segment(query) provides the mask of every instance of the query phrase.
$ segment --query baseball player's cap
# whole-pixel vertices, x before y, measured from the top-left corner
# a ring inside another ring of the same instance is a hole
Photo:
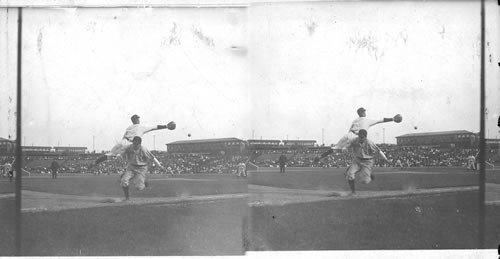
[[[136,143],[136,142],[140,144],[142,143],[142,138],[138,136],[136,136],[133,138],[133,142]]]
[[[141,117],[136,114],[135,114],[130,118],[133,120],[139,118]]]
[[[358,108],[357,112],[358,114],[362,112],[366,111],[366,109],[362,107]]]

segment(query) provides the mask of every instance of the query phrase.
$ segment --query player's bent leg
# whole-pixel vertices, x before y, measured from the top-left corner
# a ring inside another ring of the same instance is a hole
[[[358,165],[354,163],[347,168],[345,172],[345,176],[347,181],[354,180],[355,180],[355,176],[356,172],[360,169],[359,165]]]
[[[132,179],[133,175],[133,173],[129,170],[127,170],[121,175],[120,180],[120,186],[123,187],[128,187],[129,185],[130,179]]]
[[[374,160],[373,159],[370,159],[366,160],[360,160],[359,162],[360,168],[359,172],[361,180],[363,183],[367,184],[371,182],[373,178],[372,177],[373,172]]]
[[[131,142],[127,141],[129,140],[122,139],[122,140],[118,142],[113,146],[111,150],[107,155],[110,156],[116,156],[123,153],[127,147],[131,145]]]
[[[351,192],[351,194],[355,194],[355,177],[357,170],[358,172],[360,168],[358,164],[354,163],[347,168],[347,169],[345,173],[346,181],[347,179]]]
[[[128,201],[129,199],[129,184],[130,180],[133,178],[133,172],[129,171],[131,170],[127,170],[121,175],[120,180],[120,184],[124,192],[125,200],[123,201]]]
[[[333,149],[344,149],[351,143],[353,139],[355,139],[357,135],[352,132],[349,132],[349,133],[343,136],[333,147]]]
[[[129,188],[127,185],[126,187],[122,187],[123,191],[124,191],[124,195],[125,199],[124,201],[128,201],[130,199],[129,196]]]
[[[351,195],[354,195],[356,193],[355,186],[355,180],[348,180],[348,183],[351,190]]]
[[[146,181],[145,174],[141,173],[136,173],[135,177],[134,178],[134,185],[136,189],[141,191],[145,189],[145,188],[149,186],[149,185]]]
[[[359,175],[362,183],[363,182],[365,184],[369,184],[372,180],[372,170],[366,167],[362,167],[359,172]]]

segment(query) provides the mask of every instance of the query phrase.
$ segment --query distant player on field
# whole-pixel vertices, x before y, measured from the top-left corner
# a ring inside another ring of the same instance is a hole
[[[471,170],[475,171],[476,169],[476,160],[475,155],[474,157],[471,153],[467,158],[467,170]]]
[[[402,121],[402,116],[398,114],[391,118],[384,118],[380,120],[375,120],[366,118],[366,109],[361,107],[357,111],[359,118],[355,119],[352,123],[348,133],[339,140],[337,144],[332,147],[332,149],[343,149],[347,147],[353,139],[355,139],[358,132],[362,129],[367,130],[371,127],[377,124],[389,122],[394,121],[398,123]]]
[[[58,164],[56,160],[54,160],[51,164],[50,171],[51,169],[52,175],[52,179],[57,179],[58,170],[60,166],[59,163]]]
[[[125,148],[125,149],[120,155],[128,164],[126,171],[121,175],[120,180],[120,184],[123,189],[126,201],[130,200],[129,199],[129,183],[132,179],[134,182],[136,189],[140,190],[144,190],[148,185],[146,181],[146,174],[148,171],[148,166],[147,162],[152,161],[161,169],[165,171],[166,170],[152,153],[148,149],[141,145],[143,140],[137,136],[132,139],[132,144]]]
[[[133,138],[137,136],[142,138],[145,133],[156,130],[164,129],[175,130],[176,126],[175,122],[171,121],[166,125],[158,125],[154,127],[140,125],[140,118],[138,115],[134,115],[130,118],[133,124],[127,128],[122,139],[112,148],[110,152],[98,158],[93,166],[95,166],[104,161],[111,156],[116,156],[123,152],[127,147],[131,145]]]
[[[247,177],[247,171],[245,162],[241,161],[237,166],[237,176],[240,177]]]
[[[280,171],[280,173],[285,173],[285,169],[287,160],[288,160],[285,154],[284,153],[283,151],[278,160]]]
[[[4,171],[7,175],[9,179],[10,182],[14,181],[13,180],[14,174],[13,169],[13,165],[11,163],[7,162],[3,165]]]

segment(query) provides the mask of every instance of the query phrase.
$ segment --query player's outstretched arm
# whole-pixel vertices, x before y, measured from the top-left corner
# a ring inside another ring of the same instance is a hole
[[[376,121],[369,126],[371,126],[382,123],[385,123],[395,121],[393,122],[400,123],[402,120],[402,116],[399,114],[397,114],[391,118],[383,118],[382,120]]]

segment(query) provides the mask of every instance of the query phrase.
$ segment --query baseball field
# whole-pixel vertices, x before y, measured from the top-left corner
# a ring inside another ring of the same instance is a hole
[[[53,181],[49,176],[34,175],[23,178],[22,217],[22,253],[28,256],[80,256],[233,255],[242,255],[247,251],[395,249],[472,249],[478,247],[478,174],[458,168],[438,168],[412,169],[376,168],[374,181],[368,185],[357,183],[357,195],[348,197],[348,188],[343,175],[344,169],[300,168],[288,168],[284,175],[274,168],[262,168],[248,173],[248,178],[238,178],[233,175],[178,175],[167,177],[160,175],[147,175],[152,187],[142,191],[131,191],[131,202],[122,202],[122,191],[118,183],[118,175],[61,175]],[[14,184],[3,178],[0,182],[0,256],[14,255]],[[488,170],[487,177],[486,246],[495,250],[500,241],[500,205],[499,171]]]

